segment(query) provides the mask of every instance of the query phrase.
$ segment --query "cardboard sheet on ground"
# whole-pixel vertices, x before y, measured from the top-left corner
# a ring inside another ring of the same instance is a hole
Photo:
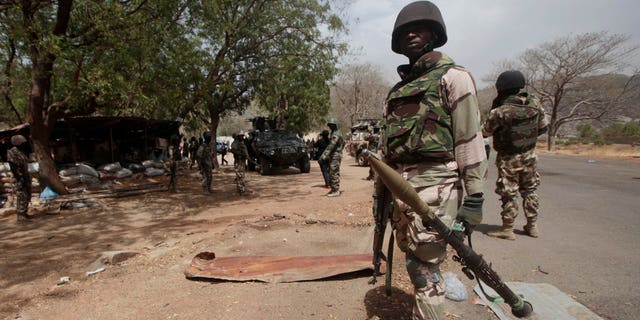
[[[230,257],[216,257],[214,252],[202,252],[195,256],[185,271],[186,277],[191,279],[202,278],[236,281],[257,281],[277,283],[282,282],[291,282],[321,279],[343,274],[372,269],[372,254],[360,254],[325,256],[252,256]]]
[[[508,282],[507,285],[517,294],[524,296],[525,300],[529,301],[533,307],[533,315],[527,318],[530,320],[603,320],[603,319],[581,304],[577,302],[561,291],[552,285],[544,283],[534,283]],[[474,291],[492,310],[501,320],[506,320],[519,319],[512,315],[510,307],[504,303],[493,303],[483,294],[478,285],[476,285]],[[483,287],[486,293],[491,296],[499,296],[489,287],[483,283]]]

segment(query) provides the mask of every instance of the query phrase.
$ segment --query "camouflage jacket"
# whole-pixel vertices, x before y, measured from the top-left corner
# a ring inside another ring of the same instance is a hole
[[[534,149],[536,145],[536,141],[538,136],[546,132],[548,127],[543,108],[535,97],[525,92],[521,92],[517,94],[507,97],[499,107],[492,109],[483,126],[483,136],[494,136],[493,142],[495,150],[502,155],[512,155],[526,152]]]
[[[231,145],[231,152],[235,155],[233,156],[241,157],[245,159],[247,159],[249,156],[247,147],[243,140],[235,139],[234,140]]]
[[[335,130],[330,133],[329,142],[328,146],[325,149],[320,157],[327,159],[335,154],[341,154],[344,148],[345,144],[344,139],[340,130]]]
[[[196,155],[200,164],[212,167],[213,163],[212,154],[210,143],[202,143],[199,147],[196,153]]]
[[[28,160],[25,154],[16,147],[13,147],[7,151],[7,163],[9,161],[10,169],[16,182],[16,189],[19,190],[30,191],[31,187],[31,179],[30,175],[28,171]]]
[[[412,181],[408,181],[415,187],[434,185],[446,180],[457,179],[460,174],[468,194],[482,192],[487,163],[483,139],[480,128],[480,114],[477,101],[475,84],[470,74],[463,68],[456,65],[452,59],[440,52],[435,51],[424,54],[414,65],[403,65],[398,68],[402,80],[392,88],[387,98],[384,122],[381,141],[384,159],[390,163],[439,163],[443,164],[454,162],[453,165],[432,166],[431,172],[419,175]]]

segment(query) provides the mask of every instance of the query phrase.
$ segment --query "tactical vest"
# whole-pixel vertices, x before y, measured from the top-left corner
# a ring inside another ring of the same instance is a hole
[[[454,64],[445,64],[434,69],[408,83],[399,85],[391,91],[387,99],[387,106],[383,131],[382,147],[386,160],[393,163],[412,163],[424,161],[446,161],[454,159],[454,143],[451,116],[442,105],[439,87],[442,77]]]
[[[494,147],[498,153],[509,155],[526,152],[535,148],[537,139],[539,132],[538,125],[540,116],[544,116],[542,110],[537,104],[534,99],[526,99],[522,96],[508,97],[500,108],[504,108],[503,115],[504,125],[494,133]]]
[[[339,137],[338,138],[338,140],[336,144],[334,149],[335,151],[335,153],[340,154],[343,150],[345,146],[345,142],[343,137],[341,131],[337,130],[331,133],[333,134],[331,135]]]

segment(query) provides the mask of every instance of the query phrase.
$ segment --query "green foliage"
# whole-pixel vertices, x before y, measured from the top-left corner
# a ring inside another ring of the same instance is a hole
[[[576,127],[579,137],[584,138],[593,138],[596,133],[594,128],[589,124],[580,124],[576,126]]]

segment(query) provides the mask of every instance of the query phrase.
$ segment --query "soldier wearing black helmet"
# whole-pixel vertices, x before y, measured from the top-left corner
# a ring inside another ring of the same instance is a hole
[[[498,178],[496,184],[496,193],[501,197],[502,207],[502,226],[500,230],[487,233],[491,236],[509,240],[515,240],[514,227],[514,220],[518,214],[517,193],[519,192],[522,198],[523,209],[527,222],[523,229],[530,237],[538,237],[539,233],[537,225],[539,205],[539,200],[536,190],[540,183],[540,177],[537,171],[537,158],[535,151],[537,137],[547,131],[547,122],[543,108],[535,97],[524,90],[526,83],[524,75],[519,71],[510,70],[500,74],[496,82],[497,96],[492,103],[492,109],[483,126],[483,136],[493,136],[494,149],[497,151],[496,164],[498,171]]]
[[[341,132],[338,128],[338,122],[336,118],[332,118],[327,121],[327,125],[331,131],[329,134],[329,144],[322,153],[318,162],[328,165],[328,181],[331,190],[325,195],[328,197],[336,197],[341,195],[340,186],[340,167],[342,156],[342,152],[345,146],[345,142]]]
[[[205,131],[202,136],[203,136],[203,141],[200,145],[196,153],[197,158],[201,173],[203,177],[202,186],[204,193],[211,193],[212,175],[213,165],[212,152],[210,144],[212,139],[211,132]]]
[[[386,100],[383,128],[381,134],[382,158],[407,180],[441,220],[453,227],[470,231],[482,219],[483,186],[487,163],[480,126],[480,117],[474,81],[469,72],[454,63],[452,59],[443,53],[433,50],[444,45],[448,40],[445,23],[438,7],[429,1],[418,1],[405,6],[398,14],[392,34],[391,49],[396,53],[406,56],[409,63],[397,67],[401,80],[390,91]],[[414,319],[444,319],[444,284],[439,265],[446,259],[446,243],[437,232],[423,225],[420,216],[404,203],[396,200],[395,225],[399,248],[406,253],[407,270],[415,289]],[[374,199],[382,199],[381,195],[375,194]],[[376,184],[382,183],[378,178]]]

